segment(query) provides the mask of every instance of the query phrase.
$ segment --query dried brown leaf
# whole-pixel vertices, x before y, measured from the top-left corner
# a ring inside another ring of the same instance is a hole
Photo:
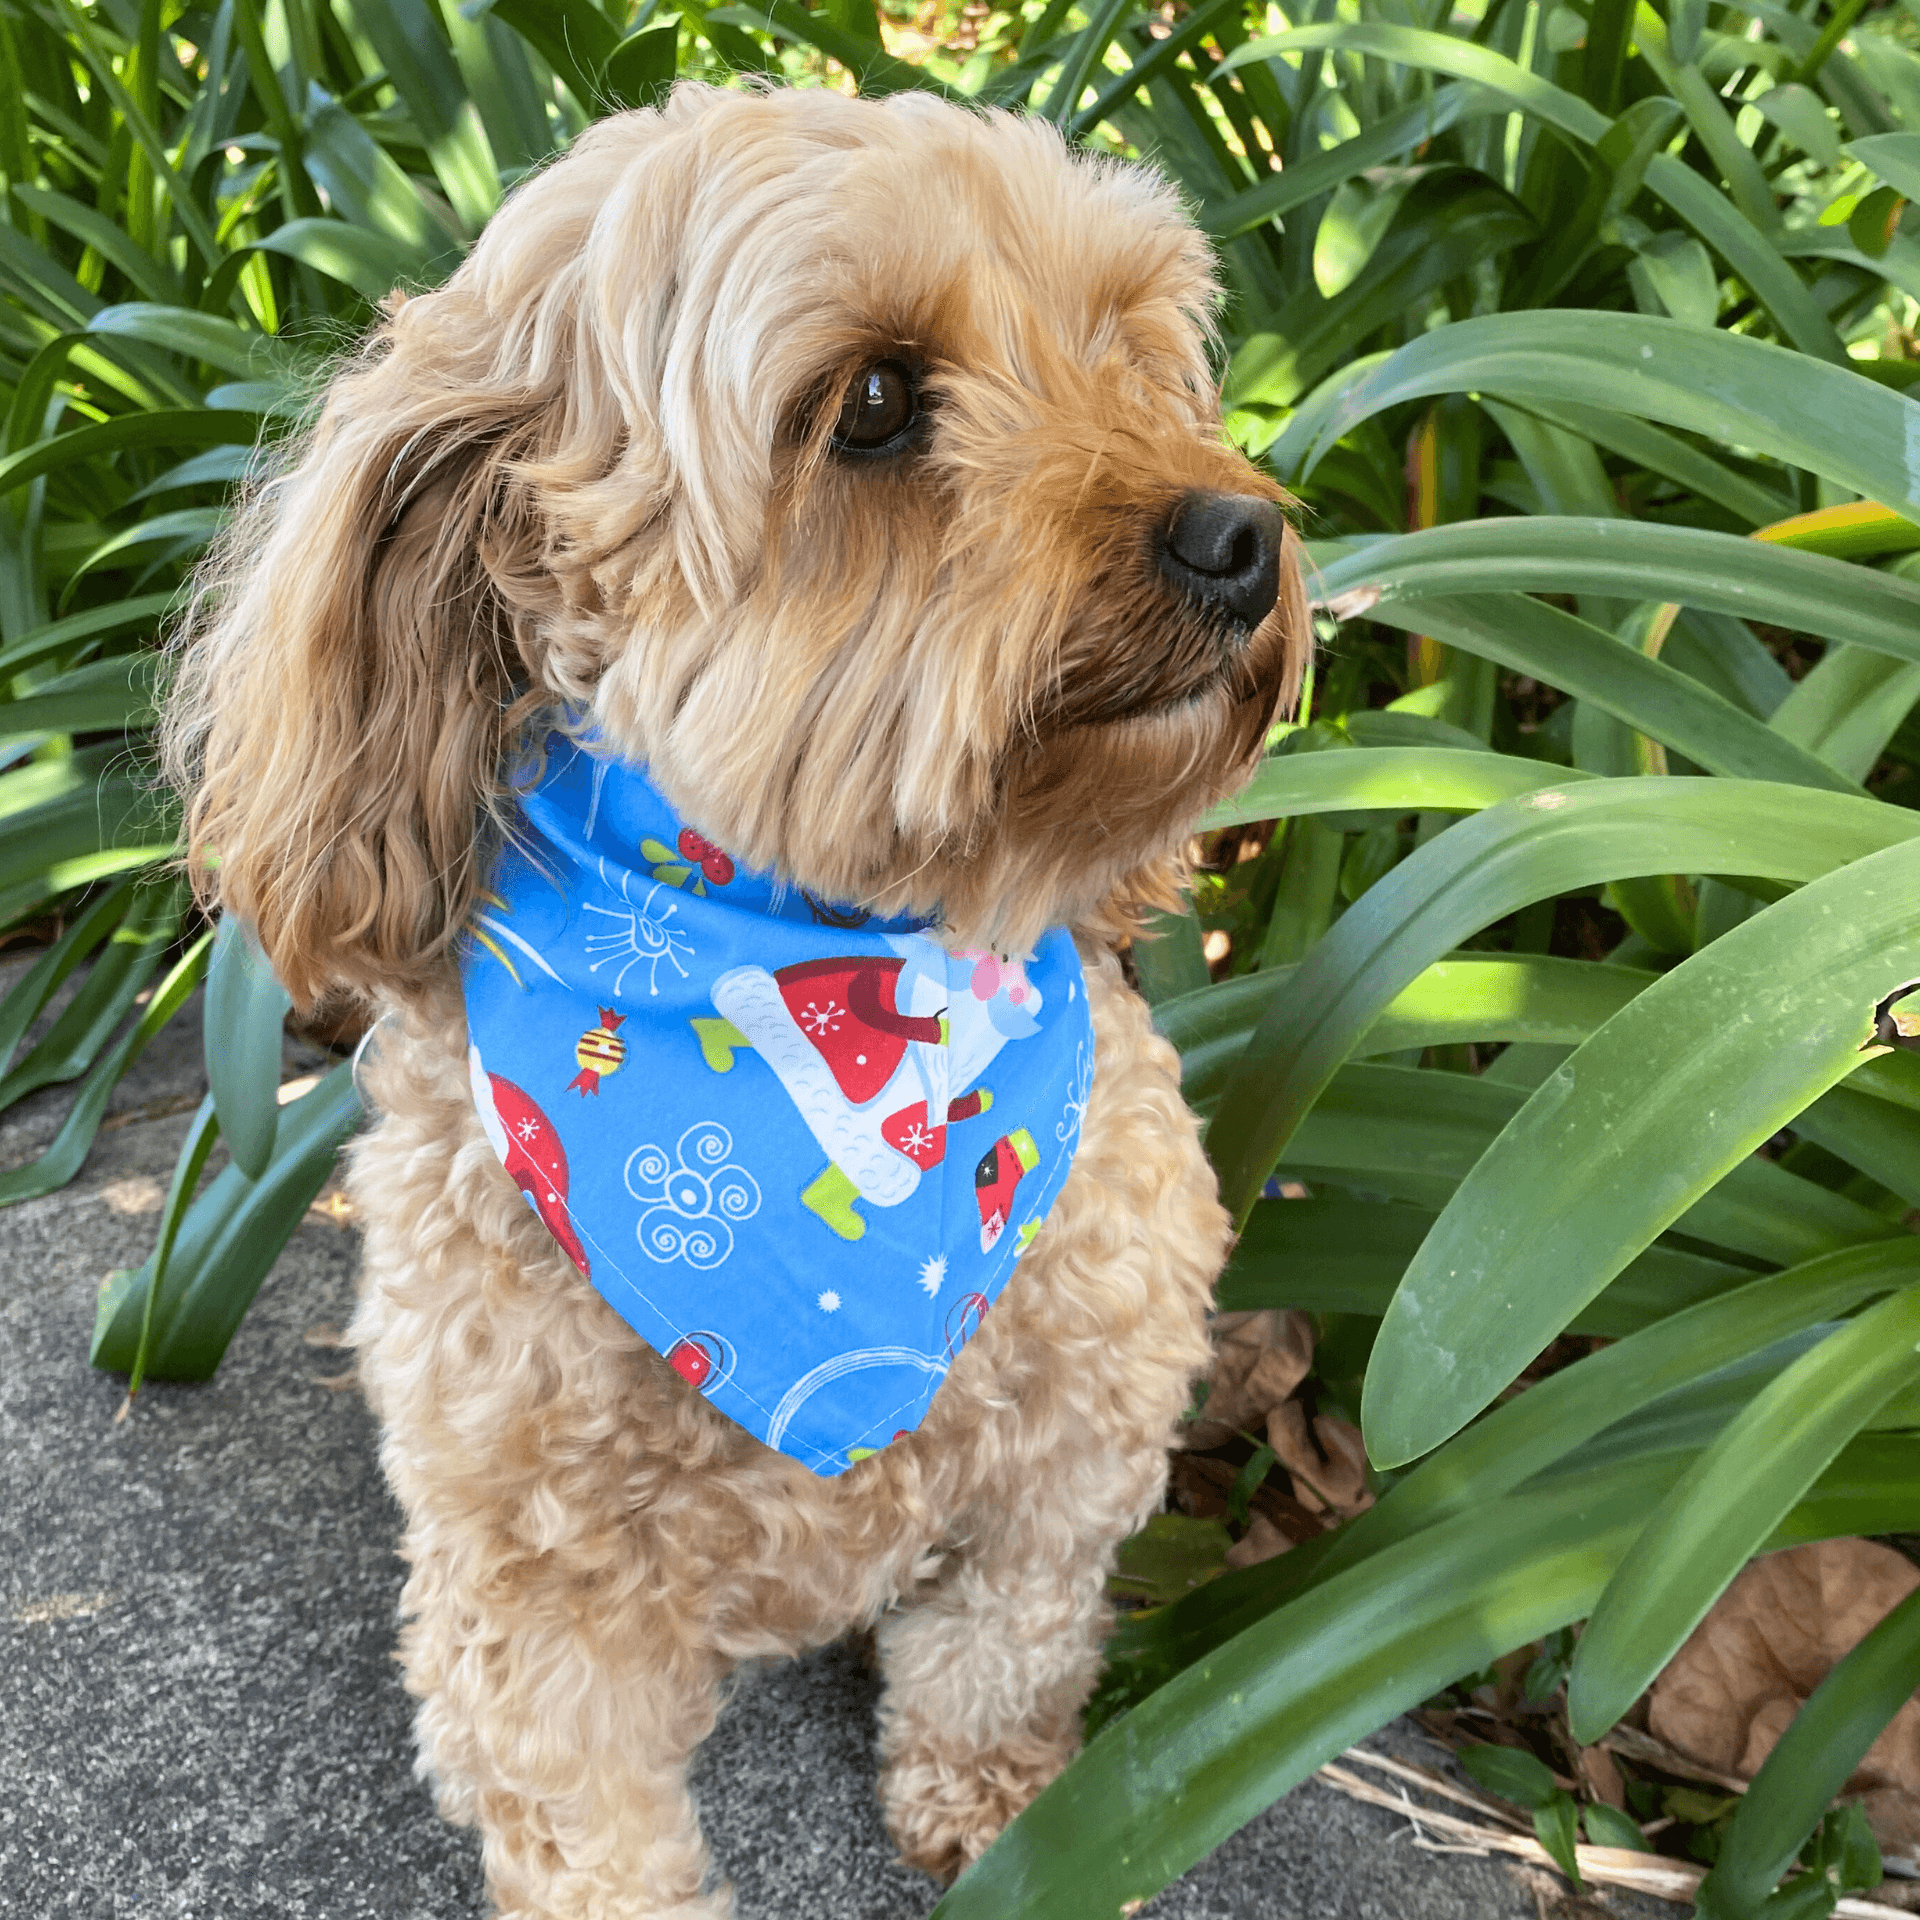
[[[1271,1409],[1289,1398],[1312,1366],[1313,1324],[1305,1312],[1265,1310],[1256,1313],[1221,1315],[1214,1321],[1215,1361],[1210,1375],[1211,1389],[1204,1410],[1188,1429],[1187,1444],[1200,1449],[1219,1446],[1234,1432],[1261,1430]]]
[[[1262,1563],[1288,1551],[1295,1543],[1263,1514],[1254,1513],[1245,1536],[1225,1554],[1225,1565],[1230,1568],[1239,1568]]]
[[[1293,1480],[1296,1497],[1313,1512],[1330,1510],[1345,1519],[1371,1506],[1374,1498],[1366,1485],[1364,1447],[1358,1429],[1332,1415],[1319,1415],[1309,1424],[1304,1407],[1290,1399],[1269,1411],[1266,1424],[1267,1441]]]
[[[1751,1780],[1799,1708],[1831,1668],[1898,1602],[1920,1585],[1920,1569],[1894,1550],[1866,1540],[1840,1538],[1769,1555],[1750,1564],[1724,1593],[1653,1686],[1648,1726],[1655,1737],[1709,1767]],[[1875,1742],[1843,1790],[1844,1798],[1858,1799],[1883,1846],[1910,1852],[1920,1841],[1920,1696],[1909,1700]]]
[[[1579,1777],[1588,1798],[1624,1811],[1626,1804],[1624,1779],[1611,1754],[1604,1747],[1594,1746],[1579,1749]]]

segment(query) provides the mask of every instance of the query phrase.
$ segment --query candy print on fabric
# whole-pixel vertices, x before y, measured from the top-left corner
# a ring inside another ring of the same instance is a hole
[[[461,954],[477,1109],[493,1151],[585,1279],[714,1408],[817,1473],[832,1476],[919,1428],[953,1361],[1000,1293],[1069,1174],[1093,1070],[1092,1030],[1077,955],[1065,930],[1049,931],[1029,954],[947,950],[920,920],[881,917],[744,866],[678,814],[645,771],[556,730],[513,776],[519,818]]]
[[[624,1022],[624,1017],[611,1009],[601,1008],[597,1025],[579,1037],[575,1049],[575,1061],[580,1070],[568,1089],[577,1090],[584,1096],[598,1093],[600,1081],[618,1071],[626,1058],[626,1043],[618,1037],[617,1030]]]
[[[750,1172],[726,1160],[733,1147],[728,1129],[710,1121],[697,1123],[681,1135],[672,1159],[658,1146],[644,1145],[634,1150],[626,1162],[625,1183],[633,1197],[650,1205],[635,1229],[640,1245],[655,1262],[682,1261],[706,1271],[728,1260],[735,1247],[734,1223],[751,1218],[761,1207],[761,1192]]]

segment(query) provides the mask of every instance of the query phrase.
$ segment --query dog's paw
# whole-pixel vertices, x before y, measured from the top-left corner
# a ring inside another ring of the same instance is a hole
[[[881,1777],[880,1790],[886,1826],[905,1862],[945,1884],[957,1877],[1066,1765],[1078,1743],[1071,1739],[1048,1740],[1031,1737],[983,1753],[954,1751],[929,1744],[896,1755]]]

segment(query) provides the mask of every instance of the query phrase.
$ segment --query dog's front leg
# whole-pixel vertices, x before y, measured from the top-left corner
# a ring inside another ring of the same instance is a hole
[[[384,1118],[355,1148],[351,1190],[367,1229],[361,1304],[352,1331],[368,1400],[383,1424],[382,1461],[407,1515],[401,1654],[408,1689],[417,1696],[420,1762],[447,1817],[481,1827],[489,1889],[503,1920],[718,1920],[730,1910],[726,1893],[702,1893],[707,1858],[684,1780],[688,1757],[713,1724],[726,1663],[707,1634],[701,1584],[712,1565],[705,1502],[676,1459],[716,1419],[584,1284],[499,1170],[467,1099],[457,1024],[438,1035],[419,1027],[383,1044],[366,1073]]]
[[[943,1580],[916,1604],[884,1617],[878,1637],[888,1687],[881,1706],[882,1797],[889,1827],[908,1862],[944,1879],[964,1869],[1073,1756],[1111,1615],[1105,1587],[1117,1544],[1144,1521],[1164,1490],[1172,1430],[1208,1357],[1203,1318],[1231,1236],[1192,1116],[1179,1097],[1177,1060],[1107,956],[1087,967],[1099,1054],[1073,1174],[979,1335],[956,1364],[916,1442],[935,1454],[951,1446],[971,1462],[971,1478],[948,1536],[953,1546]]]
[[[464,1539],[466,1523],[419,1515],[407,1531],[405,1550],[414,1565],[402,1606],[411,1615],[400,1640],[407,1687],[422,1700],[416,1723],[421,1771],[432,1778],[443,1815],[480,1826],[488,1887],[500,1920],[718,1920],[732,1909],[726,1889],[702,1894],[708,1858],[685,1782],[688,1757],[714,1724],[721,1664],[685,1642],[678,1624],[637,1603],[617,1625],[604,1617],[610,1595],[577,1578],[499,1580],[475,1568]]]

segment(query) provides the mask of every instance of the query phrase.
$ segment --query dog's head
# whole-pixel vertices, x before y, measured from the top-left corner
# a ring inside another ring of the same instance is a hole
[[[824,898],[939,915],[962,944],[1017,949],[1061,919],[1115,926],[1139,903],[1170,898],[1194,815],[1244,778],[1305,660],[1308,622],[1278,488],[1223,443],[1205,348],[1214,291],[1206,248],[1166,188],[1142,170],[1075,158],[1047,125],[903,95],[878,105],[824,92],[732,92],[682,86],[663,110],[610,118],[512,196],[446,287],[402,303],[333,384],[313,434],[235,524],[191,621],[165,731],[171,767],[188,791],[191,862],[225,906],[254,920],[282,981],[303,1001],[332,986],[410,991],[434,976],[483,876],[512,740],[541,706],[583,707],[708,839]]]

